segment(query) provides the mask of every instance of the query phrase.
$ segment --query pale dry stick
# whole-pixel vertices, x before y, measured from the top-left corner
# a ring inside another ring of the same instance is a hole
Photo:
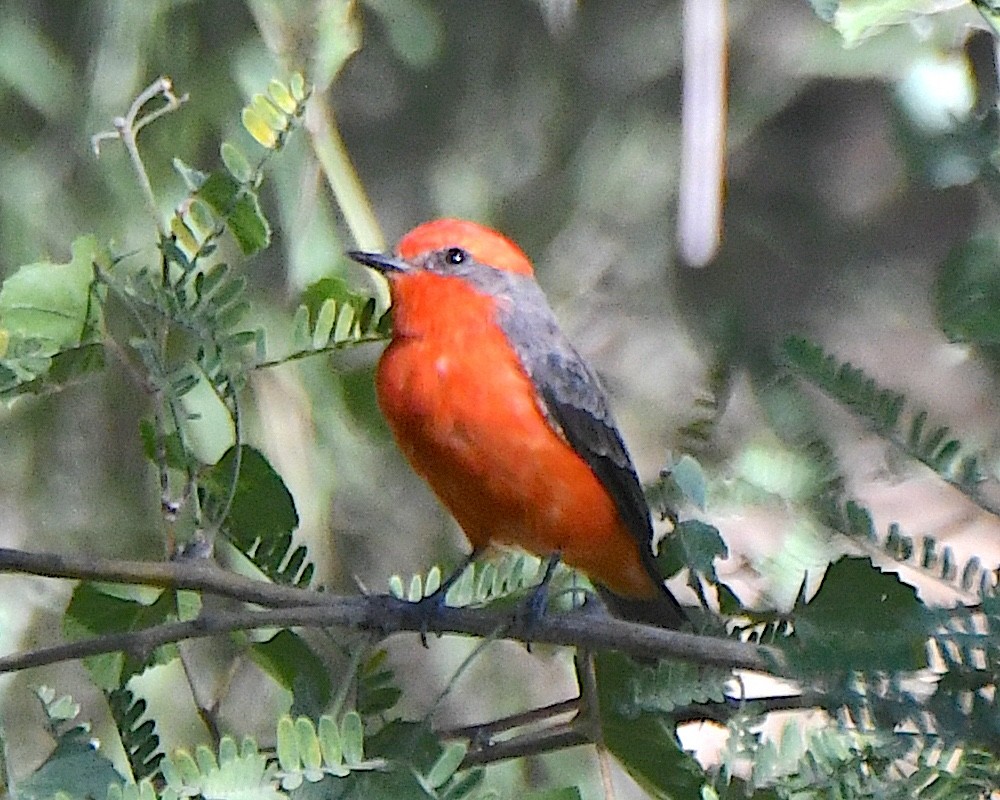
[[[727,41],[726,0],[685,0],[683,7],[683,60],[681,160],[677,218],[677,240],[681,261],[692,267],[706,266],[715,256],[721,244],[725,173],[727,82]]]
[[[114,130],[101,132],[92,136],[91,141],[95,154],[99,156],[101,143],[109,139],[117,139],[121,141],[126,150],[135,173],[139,181],[147,207],[161,236],[166,237],[168,233],[163,224],[149,178],[138,149],[137,138],[139,132],[150,123],[175,110],[188,100],[188,94],[178,96],[174,93],[172,81],[169,77],[162,76],[144,89],[134,100],[125,116],[113,118],[112,123]],[[161,95],[165,101],[165,105],[140,117],[144,105]]]

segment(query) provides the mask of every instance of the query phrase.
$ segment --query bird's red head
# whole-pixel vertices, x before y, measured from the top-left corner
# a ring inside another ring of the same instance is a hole
[[[519,247],[508,238],[493,230],[477,223],[463,220],[446,218],[423,223],[406,234],[399,242],[396,249],[397,255],[404,260],[411,261],[426,253],[453,247],[464,249],[481,263],[503,271],[530,276],[534,275],[531,262]]]

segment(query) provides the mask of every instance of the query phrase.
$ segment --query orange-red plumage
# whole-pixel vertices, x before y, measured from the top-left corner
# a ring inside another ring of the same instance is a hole
[[[384,271],[390,281],[393,306],[393,338],[379,362],[376,379],[378,402],[403,453],[458,521],[474,548],[511,544],[542,556],[559,552],[563,560],[619,596],[662,606],[662,625],[677,625],[683,615],[651,567],[648,514],[630,462],[605,405],[599,385],[560,333],[533,278],[531,263],[511,240],[472,222],[440,220],[420,226],[400,240],[397,259],[378,264],[378,257],[355,254],[361,261]],[[590,424],[609,441],[621,464],[604,469],[600,446],[589,448]],[[622,496],[613,467],[623,471],[627,498]],[[578,417],[584,421],[580,436],[576,430]]]

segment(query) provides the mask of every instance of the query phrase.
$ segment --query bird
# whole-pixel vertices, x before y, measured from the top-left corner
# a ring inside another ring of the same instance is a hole
[[[351,251],[349,257],[385,276],[390,289],[392,334],[375,370],[377,403],[403,455],[459,524],[472,547],[471,560],[491,546],[515,547],[549,560],[546,578],[558,560],[586,574],[614,616],[671,629],[686,627],[688,617],[659,574],[654,557],[652,519],[637,472],[613,416],[608,397],[596,375],[566,337],[535,277],[531,261],[511,239],[477,222],[447,218],[425,222],[401,237],[394,254]]]

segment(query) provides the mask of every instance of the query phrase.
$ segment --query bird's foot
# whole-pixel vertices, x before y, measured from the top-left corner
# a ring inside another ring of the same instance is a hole
[[[527,597],[519,603],[515,612],[515,620],[522,625],[526,635],[525,642],[527,650],[531,651],[531,641],[534,630],[544,617],[547,611],[549,598],[549,592],[552,576],[562,557],[558,552],[551,555],[547,563],[543,578]]]
[[[421,618],[420,633],[421,644],[427,648],[427,633],[433,629],[433,624],[441,614],[443,609],[447,606],[446,597],[450,589],[462,576],[479,554],[479,550],[474,549],[458,568],[453,571],[435,590],[415,601]]]
[[[446,606],[447,587],[442,586],[432,593],[416,601],[420,622],[419,636],[423,647],[428,648],[427,636],[440,616],[442,611]]]

